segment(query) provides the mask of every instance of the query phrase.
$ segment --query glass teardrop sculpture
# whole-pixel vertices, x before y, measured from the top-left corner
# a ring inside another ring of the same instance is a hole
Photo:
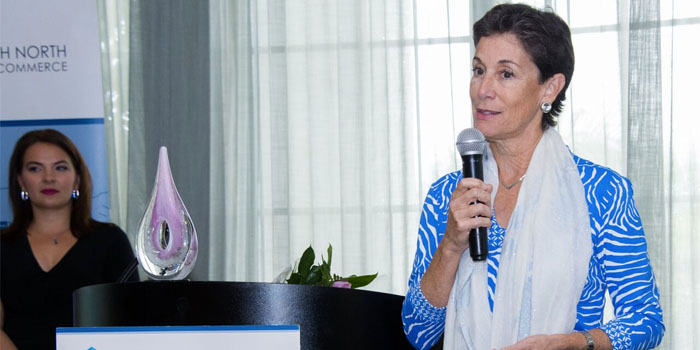
[[[159,159],[157,172],[150,200],[139,225],[136,247],[137,257],[141,266],[149,277],[159,280],[182,280],[191,272],[196,261],[198,246],[196,231],[188,212],[178,193],[172,176],[166,147],[161,147],[159,153]]]

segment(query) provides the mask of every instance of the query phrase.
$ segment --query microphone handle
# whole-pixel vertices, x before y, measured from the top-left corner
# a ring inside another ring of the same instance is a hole
[[[488,228],[484,227],[479,227],[470,231],[469,240],[469,245],[470,255],[474,261],[482,261],[487,259],[488,255]]]
[[[488,227],[478,227],[470,231],[469,240],[469,245],[470,255],[474,261],[482,261],[487,259],[488,255]],[[461,156],[463,164],[463,178],[476,178],[483,181],[483,154],[467,154]]]
[[[476,178],[483,181],[484,180],[483,171],[483,154],[467,154],[461,156],[463,164],[463,178]]]

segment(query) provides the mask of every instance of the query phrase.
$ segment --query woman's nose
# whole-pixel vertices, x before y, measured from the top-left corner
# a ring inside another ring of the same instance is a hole
[[[485,74],[479,81],[478,90],[478,96],[482,99],[488,99],[494,97],[494,89],[493,91],[494,80],[489,74]]]
[[[55,180],[55,175],[53,170],[49,169],[43,172],[43,180],[47,182],[51,182]]]

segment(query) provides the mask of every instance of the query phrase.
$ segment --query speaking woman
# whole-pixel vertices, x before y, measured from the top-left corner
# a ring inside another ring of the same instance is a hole
[[[611,170],[573,155],[554,129],[574,68],[574,55],[569,28],[556,14],[519,4],[502,4],[494,7],[474,25],[475,54],[472,60],[470,91],[474,127],[481,131],[489,143],[484,162],[484,181],[472,178],[462,179],[461,170],[438,179],[430,188],[422,212],[416,256],[402,313],[405,333],[415,348],[429,348],[444,334],[445,349],[649,349],[660,343],[664,330],[657,289],[647,253],[646,242],[629,180]],[[487,261],[473,262],[467,250],[470,230],[478,227],[489,228],[489,254]],[[614,320],[602,323],[606,290],[610,293],[615,312]]]

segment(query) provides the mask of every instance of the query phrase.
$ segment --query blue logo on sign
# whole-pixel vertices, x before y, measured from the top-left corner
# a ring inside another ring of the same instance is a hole
[[[86,350],[98,350],[94,348],[95,347],[91,347]]]

